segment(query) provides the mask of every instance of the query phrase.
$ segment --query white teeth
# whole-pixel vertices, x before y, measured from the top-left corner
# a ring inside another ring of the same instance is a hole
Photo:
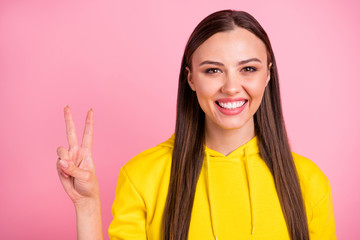
[[[230,110],[243,106],[245,103],[245,101],[238,101],[236,102],[227,102],[229,103],[218,102],[221,107],[226,109],[230,109]]]

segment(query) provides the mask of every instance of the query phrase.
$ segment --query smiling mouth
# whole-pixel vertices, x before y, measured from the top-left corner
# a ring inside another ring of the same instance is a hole
[[[248,100],[244,100],[242,101],[225,102],[222,102],[216,101],[216,104],[222,108],[225,109],[229,110],[233,110],[237,108],[242,107],[247,101]]]

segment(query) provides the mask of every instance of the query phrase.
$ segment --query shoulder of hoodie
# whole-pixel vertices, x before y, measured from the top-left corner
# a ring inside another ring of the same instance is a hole
[[[331,191],[329,179],[327,177],[323,172],[314,162],[307,158],[296,153],[292,152],[292,154],[297,171],[302,191],[305,198],[311,205],[313,207],[323,199],[329,195]]]
[[[170,172],[171,164],[172,160],[173,144],[173,135],[169,139],[161,143],[138,154],[125,163],[122,168],[126,173],[133,183],[139,182],[137,183],[145,182],[148,180],[154,181],[154,178],[162,176],[166,172]]]

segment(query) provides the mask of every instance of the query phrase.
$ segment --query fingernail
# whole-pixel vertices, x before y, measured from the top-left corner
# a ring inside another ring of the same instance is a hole
[[[93,111],[93,108],[90,108],[90,111]]]
[[[68,169],[68,162],[64,160],[60,160],[59,162],[62,168],[66,169],[67,167]]]

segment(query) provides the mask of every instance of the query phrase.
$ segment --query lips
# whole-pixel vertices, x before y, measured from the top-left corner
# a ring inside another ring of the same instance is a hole
[[[215,101],[217,107],[220,111],[221,112],[226,115],[235,115],[241,113],[247,104],[248,102],[248,100],[243,98],[223,98]]]

